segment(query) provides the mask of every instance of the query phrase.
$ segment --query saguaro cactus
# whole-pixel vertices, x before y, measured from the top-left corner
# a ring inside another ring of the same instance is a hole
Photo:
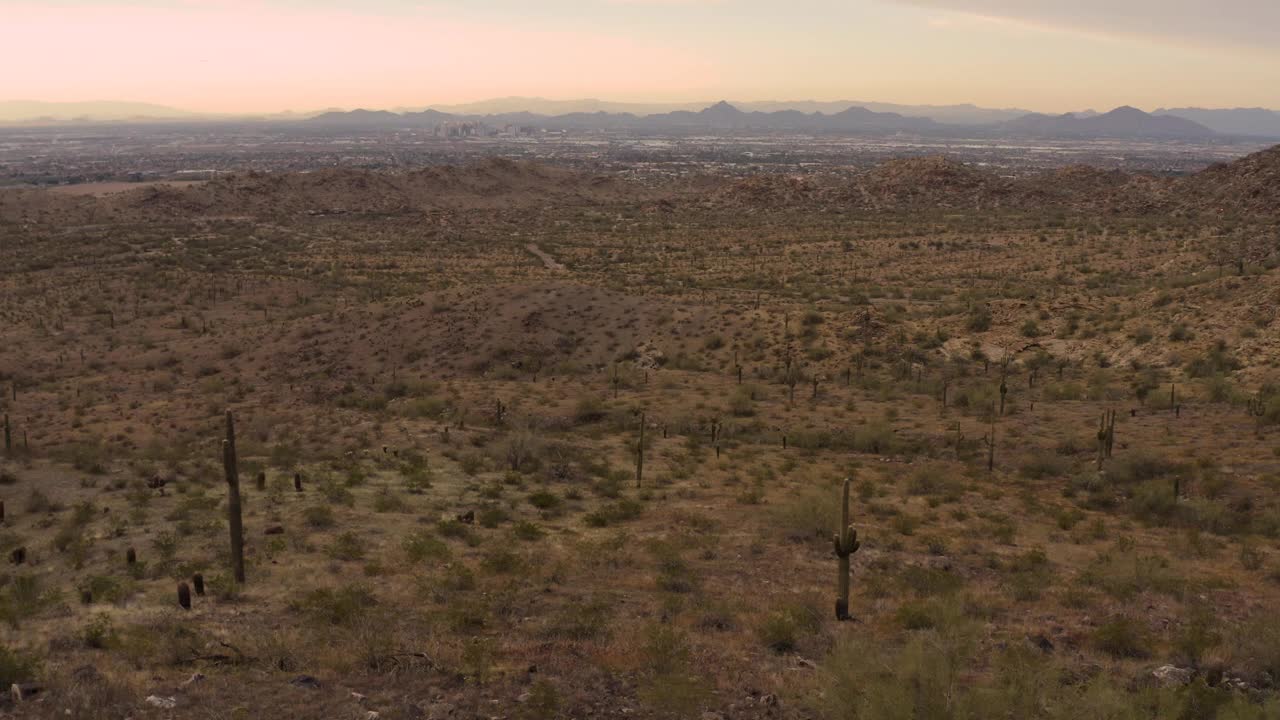
[[[1107,424],[1107,413],[1104,412],[1101,417],[1099,427],[1096,434],[1097,442],[1097,457],[1096,461],[1098,470],[1102,469],[1105,460],[1106,454]]]
[[[1111,458],[1114,444],[1116,413],[1109,409],[1101,415],[1099,427],[1097,434],[1098,445],[1097,462],[1098,469],[1101,470],[1105,459]]]
[[[987,468],[989,473],[992,473],[994,469],[994,462],[996,442],[996,434],[994,418],[990,425],[990,430],[988,435],[984,439],[988,449]]]
[[[637,447],[636,466],[636,481],[637,487],[641,487],[643,471],[645,423],[646,425],[645,413],[641,412],[639,418],[639,435]]]
[[[236,582],[243,583],[245,579],[243,548],[243,534],[240,493],[233,416],[230,410],[226,412],[226,438],[223,442],[223,456],[225,476],[228,487],[228,515],[230,530],[230,544],[234,577]]]
[[[834,551],[838,559],[838,594],[835,605],[836,619],[842,621],[849,620],[850,556],[860,548],[856,530],[850,522],[849,513],[849,500],[851,480],[847,478],[843,482],[841,525],[833,537]]]

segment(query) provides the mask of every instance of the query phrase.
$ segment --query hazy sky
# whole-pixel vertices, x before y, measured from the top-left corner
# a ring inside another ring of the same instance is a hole
[[[309,110],[324,107],[389,107],[461,102],[508,95],[654,101],[799,99],[978,104],[1060,111],[1131,104],[1150,109],[1175,105],[1280,107],[1280,0],[362,0],[0,0],[0,99],[148,101],[204,111]]]

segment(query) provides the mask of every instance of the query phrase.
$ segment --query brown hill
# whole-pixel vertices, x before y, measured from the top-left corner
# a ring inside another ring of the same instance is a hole
[[[1156,210],[1163,205],[1173,185],[1172,181],[1147,175],[1132,174],[1117,170],[1107,170],[1085,165],[1072,165],[1017,180],[1014,185],[1018,205],[1029,208],[1041,206],[1109,213],[1142,214]]]
[[[65,195],[42,189],[15,188],[0,190],[0,223],[11,223],[20,224],[33,223],[38,224],[71,223],[80,224],[92,222],[95,212],[99,210],[99,204],[94,197]]]
[[[1216,164],[1199,173],[1184,180],[1179,184],[1176,199],[1180,209],[1219,214],[1251,214],[1280,215],[1280,144],[1229,163]]]
[[[710,203],[752,209],[768,209],[793,206],[808,203],[821,198],[820,187],[807,178],[793,176],[770,174],[763,174],[736,180],[726,185],[716,188],[710,192]]]
[[[247,215],[374,213],[400,213],[442,208],[454,209],[516,207],[549,202],[572,204],[610,202],[635,196],[635,189],[617,178],[596,176],[556,167],[493,158],[473,165],[433,167],[403,173],[377,172],[349,169],[330,169],[306,173],[274,174],[252,173],[226,177],[187,189],[151,188],[126,195],[119,202],[126,208],[149,212],[172,210],[185,213]]]
[[[860,200],[874,207],[890,207],[898,205],[924,205],[945,208],[981,208],[1004,205],[1009,198],[1011,186],[1009,181],[991,172],[941,156],[890,160],[877,166],[859,177],[855,183],[854,202]]]

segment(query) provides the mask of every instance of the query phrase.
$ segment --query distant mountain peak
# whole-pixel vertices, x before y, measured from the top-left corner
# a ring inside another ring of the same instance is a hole
[[[1116,108],[1104,114],[1104,116],[1121,116],[1144,117],[1149,117],[1149,114],[1137,108],[1127,105],[1116,107]]]
[[[702,114],[709,115],[722,115],[733,114],[733,115],[744,114],[739,109],[725,100],[721,100],[713,105],[701,111]]]

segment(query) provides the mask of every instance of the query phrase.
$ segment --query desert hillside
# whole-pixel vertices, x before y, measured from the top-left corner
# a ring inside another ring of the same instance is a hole
[[[897,159],[866,170],[738,175],[610,173],[507,160],[410,169],[231,174],[195,184],[78,195],[30,189],[0,191],[0,407],[6,417],[0,475],[0,682],[17,687],[0,711],[16,717],[581,718],[1275,718],[1280,677],[1280,455],[1280,235],[1280,148],[1191,175],[1164,177],[1076,166],[1016,177],[941,157]],[[847,616],[836,611],[842,560],[848,562]]]

